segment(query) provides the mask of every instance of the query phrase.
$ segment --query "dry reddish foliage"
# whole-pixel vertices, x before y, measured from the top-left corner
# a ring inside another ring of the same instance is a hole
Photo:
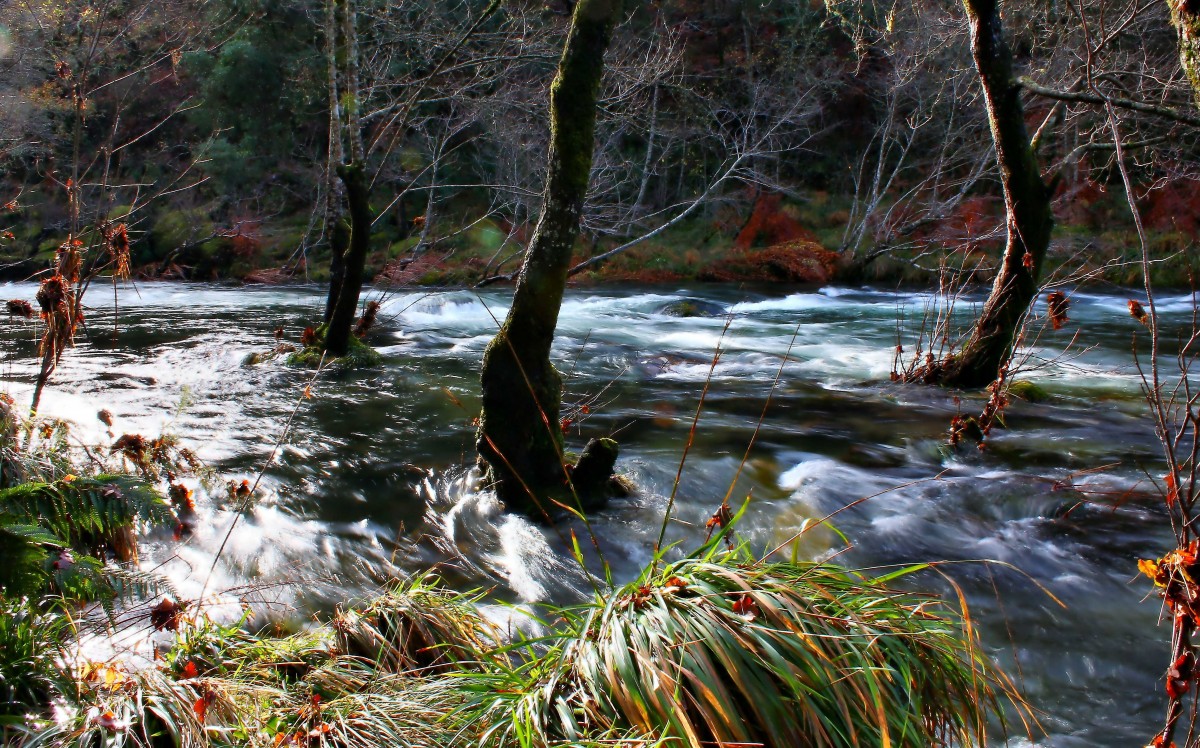
[[[737,248],[747,250],[758,244],[774,245],[802,240],[811,243],[817,243],[817,237],[784,209],[782,205],[783,196],[776,193],[765,193],[758,196],[750,217],[737,236],[734,243]]]
[[[745,281],[757,282],[828,283],[835,275],[839,266],[839,256],[815,242],[798,240],[774,245],[764,248],[738,251],[713,263],[698,274],[699,280],[722,282]]]
[[[1165,232],[1178,232],[1200,239],[1200,181],[1182,177],[1171,180],[1161,187],[1150,191],[1139,201],[1142,205],[1145,224],[1149,228]]]

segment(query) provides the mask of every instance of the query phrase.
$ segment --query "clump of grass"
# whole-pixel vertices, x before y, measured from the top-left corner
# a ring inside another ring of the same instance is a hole
[[[571,625],[547,650],[488,683],[477,705],[491,699],[490,730],[526,747],[640,734],[691,747],[727,744],[774,746],[852,747],[886,745],[920,748],[935,745],[984,743],[989,718],[1001,714],[998,692],[1007,691],[1000,676],[976,648],[969,628],[936,598],[896,591],[827,564],[762,564],[746,558],[700,556],[646,571],[638,580],[582,609],[561,612]]]
[[[477,597],[443,588],[435,576],[425,576],[396,586],[359,611],[340,612],[333,622],[340,651],[361,657],[386,671],[431,673],[443,672],[478,662],[483,654],[495,649],[501,637],[493,625],[480,614],[476,605]]]
[[[0,598],[0,725],[12,718],[49,706],[53,698],[64,690],[67,680],[57,668],[68,624],[66,617],[39,612],[28,600]],[[0,738],[5,734],[0,726]]]
[[[199,616],[184,622],[175,647],[155,669],[82,680],[74,691],[76,718],[23,735],[16,745],[76,744],[80,735],[134,745],[244,745],[433,746],[593,746],[631,741],[639,745],[703,746],[739,743],[765,746],[924,746],[985,743],[987,720],[998,713],[1004,683],[974,646],[970,630],[937,599],[893,590],[830,565],[761,563],[737,554],[713,556],[708,553],[646,570],[636,582],[602,595],[584,607],[551,610],[553,634],[505,646],[477,609],[478,596],[442,589],[432,577],[404,584],[330,625],[281,638],[247,633],[240,624],[216,625]]]

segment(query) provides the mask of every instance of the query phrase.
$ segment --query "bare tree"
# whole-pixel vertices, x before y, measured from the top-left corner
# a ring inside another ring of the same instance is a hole
[[[562,433],[558,423],[563,381],[550,360],[550,351],[592,166],[597,102],[607,48],[622,5],[618,0],[578,0],[557,73],[550,90],[551,141],[547,157],[548,172],[540,218],[524,262],[507,318],[485,352],[481,377],[483,402],[476,444],[487,482],[512,509],[530,512],[545,511],[543,501],[568,489],[585,495],[600,487],[574,486],[564,463]],[[606,443],[585,453],[575,470],[577,478],[590,471],[587,462],[605,462],[610,475],[615,457],[615,442]],[[607,482],[608,474],[599,477],[598,484]]]
[[[926,271],[939,271],[947,248],[961,243],[977,242],[983,237],[946,234],[952,218],[970,196],[975,195],[992,180],[993,153],[984,110],[980,105],[975,75],[967,62],[970,58],[956,18],[938,6],[904,6],[891,18],[892,31],[848,27],[884,70],[864,83],[880,110],[875,127],[853,173],[853,198],[839,248],[848,263],[847,276],[859,277],[880,257],[904,254],[906,261]]]
[[[39,351],[41,362],[30,409],[35,415],[44,389],[83,320],[83,298],[92,283],[104,274],[112,275],[115,299],[118,279],[129,277],[131,244],[140,213],[156,198],[181,192],[203,180],[193,173],[191,159],[169,160],[164,178],[147,183],[133,177],[141,169],[131,156],[145,157],[148,146],[163,147],[148,140],[168,131],[172,120],[192,106],[186,96],[160,116],[146,117],[140,109],[141,99],[176,84],[176,65],[200,33],[196,19],[205,5],[203,1],[106,3],[75,2],[54,4],[4,3],[0,8],[14,24],[14,45],[21,51],[3,62],[10,76],[3,95],[23,116],[16,120],[21,146],[10,151],[10,166],[29,181],[54,184],[50,193],[32,184],[23,200],[40,199],[43,216],[50,216],[56,203],[65,204],[65,214],[55,228],[63,238],[36,295],[46,327]],[[54,133],[46,123],[54,116],[65,118],[65,132]],[[41,87],[35,82],[39,73],[52,81]]]

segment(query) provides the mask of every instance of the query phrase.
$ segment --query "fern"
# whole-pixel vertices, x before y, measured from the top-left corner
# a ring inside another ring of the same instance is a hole
[[[134,532],[141,524],[162,524],[174,522],[175,516],[168,502],[155,489],[139,479],[126,475],[101,474],[97,476],[50,482],[31,482],[0,490],[0,514],[10,518],[9,524],[37,525],[44,528],[71,548],[100,555],[107,549],[122,560],[136,559]]]
[[[47,570],[52,554],[62,547],[62,542],[42,528],[34,525],[0,524],[0,587],[8,597],[34,596],[44,589],[50,579]]]

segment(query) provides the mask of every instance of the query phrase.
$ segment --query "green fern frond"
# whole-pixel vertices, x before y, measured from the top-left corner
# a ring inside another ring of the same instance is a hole
[[[64,546],[62,542],[52,534],[37,525],[7,524],[4,516],[0,514],[0,587],[6,597],[34,596],[44,590],[49,580],[47,570],[51,556]]]
[[[143,524],[162,524],[174,522],[175,516],[168,502],[155,489],[139,479],[125,475],[102,474],[97,476],[47,482],[30,482],[0,490],[0,512],[19,523],[41,526],[72,548],[99,554],[106,550],[112,551],[121,561],[137,558],[132,531]]]

